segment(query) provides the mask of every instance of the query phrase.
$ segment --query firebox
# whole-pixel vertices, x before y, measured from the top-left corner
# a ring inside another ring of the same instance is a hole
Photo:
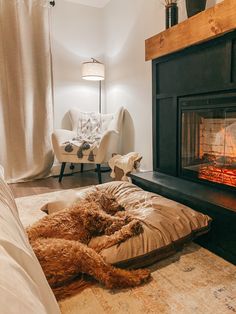
[[[180,133],[179,147],[180,155],[180,176],[191,179],[210,183],[219,184],[223,187],[236,188],[236,96],[227,95],[219,95],[203,97],[195,97],[181,98],[179,103]]]

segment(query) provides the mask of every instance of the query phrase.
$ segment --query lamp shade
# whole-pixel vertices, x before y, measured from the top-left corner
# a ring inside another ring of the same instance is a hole
[[[84,62],[82,65],[82,78],[86,80],[97,81],[99,81],[104,80],[105,76],[105,68],[104,64],[96,61],[93,61],[89,62]]]

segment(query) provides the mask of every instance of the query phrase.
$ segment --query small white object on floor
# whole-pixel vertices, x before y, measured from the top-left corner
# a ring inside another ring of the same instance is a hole
[[[118,154],[114,156],[110,159],[108,163],[112,171],[110,176],[113,178],[115,178],[115,167],[117,167],[121,169],[124,173],[123,177],[120,179],[123,181],[129,181],[129,179],[127,176],[128,173],[132,172],[135,168],[135,164],[136,162],[141,160],[142,156],[138,153],[134,152],[131,152],[126,155],[123,156]]]

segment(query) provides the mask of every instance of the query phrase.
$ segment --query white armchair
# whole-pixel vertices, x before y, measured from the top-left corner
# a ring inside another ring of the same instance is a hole
[[[101,174],[101,164],[105,163],[111,158],[113,153],[119,153],[119,140],[122,126],[124,109],[122,106],[115,114],[101,114],[101,130],[102,136],[100,141],[96,145],[91,148],[79,152],[79,148],[73,145],[69,146],[68,150],[68,143],[71,143],[72,139],[76,138],[79,134],[79,129],[81,117],[81,112],[76,109],[72,109],[68,112],[72,126],[71,130],[57,129],[53,132],[52,137],[52,142],[55,155],[59,162],[61,162],[61,169],[59,177],[59,183],[62,180],[66,163],[70,163],[74,164],[79,163],[81,164],[81,173],[83,170],[83,164],[88,163],[92,164],[96,164],[97,168],[98,178],[99,183],[102,183]],[[90,157],[92,151],[92,159]]]

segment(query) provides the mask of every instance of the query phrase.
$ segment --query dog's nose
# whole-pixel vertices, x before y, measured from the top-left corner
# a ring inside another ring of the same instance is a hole
[[[125,208],[121,205],[119,205],[119,211],[125,211]]]

